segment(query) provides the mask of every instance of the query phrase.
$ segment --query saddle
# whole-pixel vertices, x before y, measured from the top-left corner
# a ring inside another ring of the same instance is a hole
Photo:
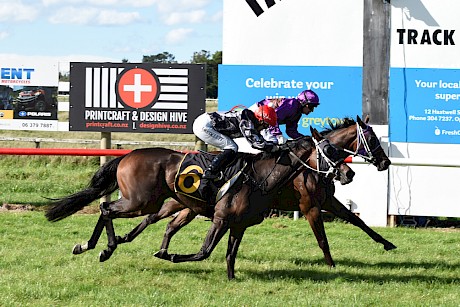
[[[206,200],[203,194],[203,186],[201,178],[205,170],[216,155],[211,153],[203,152],[198,153],[186,153],[180,164],[176,175],[174,188],[176,193],[180,193],[199,200],[202,201],[206,201]],[[238,153],[236,158],[222,171],[222,175],[217,180],[213,181],[216,189],[215,202],[216,204],[228,190],[236,181],[239,177],[247,164],[247,158],[252,155],[243,153]]]

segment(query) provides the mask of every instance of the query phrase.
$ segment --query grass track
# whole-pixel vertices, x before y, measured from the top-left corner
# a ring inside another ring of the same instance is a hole
[[[134,242],[119,246],[111,259],[104,263],[98,263],[98,254],[107,242],[104,234],[95,250],[76,256],[70,254],[74,243],[83,243],[88,239],[97,220],[97,215],[75,215],[57,223],[48,223],[41,212],[0,212],[0,306],[458,306],[460,299],[460,230],[392,228],[378,228],[380,233],[399,247],[395,251],[386,252],[354,226],[337,222],[327,223],[326,228],[333,256],[337,264],[336,269],[328,269],[307,222],[280,218],[269,219],[247,231],[236,262],[236,280],[229,282],[226,277],[225,251],[227,236],[223,239],[209,259],[201,262],[174,264],[154,258],[152,254],[158,249],[167,220],[152,226]],[[210,223],[203,219],[198,219],[175,236],[170,248],[171,252],[189,253],[198,251]],[[123,234],[132,228],[141,219],[115,220],[117,234]]]

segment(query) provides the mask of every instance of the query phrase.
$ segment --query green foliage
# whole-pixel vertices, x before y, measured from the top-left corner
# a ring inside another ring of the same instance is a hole
[[[194,52],[190,63],[195,64],[206,64],[206,90],[207,98],[216,99],[218,91],[218,65],[222,63],[222,51],[217,51],[212,55],[210,51],[202,50],[198,52]],[[147,63],[177,63],[174,55],[168,52],[164,52],[154,55],[144,55],[142,62]]]
[[[163,52],[155,55],[150,55],[148,56],[144,55],[142,61],[144,63],[177,63],[177,62],[174,55],[169,53],[170,52]]]
[[[62,74],[64,73],[59,72],[59,81],[69,82],[70,80],[70,74],[69,72]]]
[[[207,98],[211,98],[216,99],[218,91],[218,65],[222,63],[222,51],[217,51],[211,56],[211,52],[204,50],[199,52],[195,52],[192,58],[191,63],[198,64],[206,64],[206,75],[207,79],[206,86],[206,90]]]
[[[210,257],[205,261],[174,264],[151,256],[159,248],[168,219],[150,227],[132,243],[120,245],[110,260],[103,263],[98,262],[98,254],[108,243],[104,232],[96,248],[81,255],[71,255],[73,244],[88,241],[99,215],[75,215],[57,223],[48,223],[41,212],[0,213],[0,305],[5,306],[274,306],[458,306],[459,298],[460,269],[458,231],[446,230],[395,228],[380,228],[376,230],[397,245],[398,249],[388,252],[355,227],[342,223],[327,223],[326,228],[332,253],[337,265],[335,269],[328,268],[306,221],[279,218],[267,219],[261,224],[248,229],[241,244],[236,262],[236,281],[227,281],[225,256],[227,236],[223,238]],[[207,219],[197,219],[174,236],[169,252],[193,253],[199,250],[210,223]],[[114,224],[117,234],[122,235],[134,227],[141,219],[115,219]]]

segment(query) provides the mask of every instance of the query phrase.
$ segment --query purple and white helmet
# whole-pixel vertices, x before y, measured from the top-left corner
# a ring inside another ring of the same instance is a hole
[[[320,104],[318,95],[313,91],[311,90],[305,90],[298,94],[297,99],[301,104],[302,106],[309,105],[317,106]]]

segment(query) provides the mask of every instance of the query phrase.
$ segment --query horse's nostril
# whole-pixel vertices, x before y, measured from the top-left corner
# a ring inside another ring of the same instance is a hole
[[[355,173],[353,170],[349,170],[346,175],[348,179],[352,179],[354,177]]]

